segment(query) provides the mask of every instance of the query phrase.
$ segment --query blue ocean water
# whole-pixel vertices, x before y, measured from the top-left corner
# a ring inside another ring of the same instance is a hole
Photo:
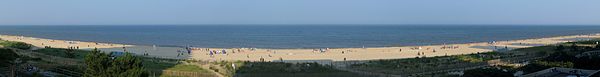
[[[504,26],[500,25],[494,26],[481,26],[473,25],[469,26],[451,25],[428,25],[424,26],[414,25],[353,25],[349,26],[339,25],[211,25],[189,26],[172,26],[168,25],[160,26],[155,25],[149,26],[137,25],[139,26],[0,26],[0,34],[11,35],[18,35],[43,38],[67,40],[88,41],[141,45],[178,46],[211,47],[225,48],[240,47],[273,48],[323,48],[327,47],[332,48],[357,47],[376,47],[399,46],[420,45],[480,42],[521,39],[582,34],[600,33],[600,26]]]

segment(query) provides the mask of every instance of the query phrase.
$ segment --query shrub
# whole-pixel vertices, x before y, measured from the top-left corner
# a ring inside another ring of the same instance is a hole
[[[31,48],[32,46],[29,44],[22,42],[8,41],[0,41],[0,45],[2,45],[6,47],[16,48],[18,49],[22,49],[26,50]]]

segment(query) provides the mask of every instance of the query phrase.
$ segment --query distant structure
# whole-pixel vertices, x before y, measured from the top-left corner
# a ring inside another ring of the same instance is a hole
[[[586,70],[582,69],[564,68],[554,67],[552,68],[547,69],[540,71],[539,71],[532,73],[521,76],[518,77],[600,77],[600,70]]]

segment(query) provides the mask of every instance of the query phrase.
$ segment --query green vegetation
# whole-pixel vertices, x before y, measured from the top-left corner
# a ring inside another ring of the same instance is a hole
[[[515,49],[510,51],[498,52],[491,52],[472,54],[445,56],[419,58],[397,59],[393,59],[372,61],[360,64],[351,65],[351,68],[354,69],[366,71],[383,73],[390,74],[409,75],[419,73],[436,71],[447,70],[468,68],[480,66],[484,66],[489,65],[487,61],[515,61],[533,58],[546,56],[550,55],[549,53],[557,52],[556,46],[538,46],[534,47]],[[431,76],[440,76],[438,75],[432,74]]]
[[[237,72],[237,70],[241,69],[241,66],[244,66],[247,62],[238,61],[232,62],[225,61],[221,61],[219,62],[215,62],[211,63],[214,65],[218,65],[218,67],[212,66],[208,68],[217,72],[226,76],[234,76]],[[231,65],[235,64],[236,66],[234,67]],[[236,69],[233,68],[238,68]]]
[[[515,71],[510,71],[503,69],[497,68],[493,68],[494,67],[490,68],[481,68],[469,70],[465,70],[464,73],[465,74],[461,77],[512,77],[514,72]]]
[[[374,61],[370,61],[366,63],[360,64],[355,64],[351,65],[351,68],[356,69],[367,71],[386,73],[393,74],[401,74],[403,75],[423,72],[443,70],[443,69],[447,69],[464,68],[468,67],[479,66],[487,64],[486,61],[503,58],[524,56],[526,54],[503,53],[491,52],[486,53],[472,54],[461,55],[447,56],[430,57],[420,58],[396,59],[380,60]]]
[[[0,40],[0,45],[7,47],[20,49],[27,50],[32,48],[33,47],[29,44],[23,42],[19,42],[11,41]]]
[[[250,62],[252,63],[247,63],[247,65],[240,68],[241,69],[237,71],[240,73],[318,73],[337,72],[341,72],[341,71],[333,69],[333,67],[331,66],[325,65],[325,66],[315,63],[304,63],[294,64],[288,63],[268,62]]]
[[[525,72],[526,74],[529,73],[535,72],[554,67],[573,68],[581,69],[598,70],[600,69],[600,56],[597,55],[599,54],[593,55],[576,57],[576,55],[580,55],[582,53],[587,52],[591,52],[600,51],[600,48],[595,48],[600,45],[595,43],[600,41],[600,40],[591,40],[589,41],[572,42],[561,44],[554,47],[556,47],[554,52],[550,52],[549,56],[539,60],[533,61],[529,64],[525,66],[517,68],[516,70],[519,70]],[[534,50],[549,51],[545,49],[541,49],[534,47],[530,48],[526,48],[526,49],[530,50]],[[568,48],[563,45],[570,45]],[[587,44],[597,44],[595,45],[585,45]],[[475,73],[478,74],[487,74],[485,73]],[[467,74],[467,72],[464,73]]]
[[[236,76],[247,77],[284,77],[288,76],[295,77],[370,77],[372,76],[358,74],[339,70],[336,69],[331,66],[327,65],[322,65],[315,63],[302,63],[294,64],[290,63],[272,62],[246,62],[244,66],[240,67],[237,71],[237,72]]]
[[[35,52],[43,53],[43,54],[56,56],[68,58],[81,59],[82,59],[86,56],[85,55],[89,53],[91,51],[85,50],[70,49],[56,48],[45,48],[41,49],[33,50]]]
[[[489,53],[484,53],[477,55],[473,54],[469,55],[462,55],[452,56],[455,58],[462,61],[476,63],[476,62],[480,62],[487,61],[499,58],[498,56],[502,55],[502,54],[495,52],[487,52]],[[489,55],[490,55],[490,57],[485,57]]]
[[[10,49],[0,48],[0,67],[4,67],[9,65],[7,64],[10,63],[19,57],[19,55],[14,52],[14,51]]]
[[[144,62],[142,62],[142,63],[147,70],[154,71],[158,71],[170,68],[176,65],[178,65],[178,61],[177,60],[169,59],[152,58],[142,57],[144,58],[142,58]]]
[[[193,72],[208,72],[207,70],[200,67],[196,65],[190,65],[178,64],[180,65],[176,65],[172,67],[167,69],[168,70],[178,71]]]
[[[144,70],[141,59],[132,55],[128,53],[127,53],[123,56],[118,57],[114,59],[112,59],[107,55],[109,54],[101,53],[99,50],[95,49],[89,53],[85,58],[85,64],[87,65],[87,69],[85,71],[84,77],[147,77],[148,73]]]

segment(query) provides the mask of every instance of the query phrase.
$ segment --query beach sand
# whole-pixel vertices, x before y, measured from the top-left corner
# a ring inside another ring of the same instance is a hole
[[[31,44],[36,47],[41,48],[45,46],[50,46],[56,48],[81,47],[79,49],[89,49],[98,48],[104,51],[123,51],[124,46],[130,52],[140,55],[147,53],[151,56],[165,58],[188,59],[214,61],[219,61],[223,60],[228,61],[235,61],[239,60],[244,61],[261,61],[261,57],[265,61],[277,61],[282,60],[286,61],[291,60],[318,60],[333,61],[356,60],[366,60],[389,59],[441,56],[448,55],[471,54],[481,52],[500,51],[521,48],[548,45],[566,42],[570,41],[583,40],[594,38],[600,38],[600,34],[591,34],[589,35],[579,35],[565,36],[542,38],[517,40],[501,41],[495,41],[493,44],[489,42],[474,43],[456,44],[437,45],[419,46],[386,47],[351,48],[339,48],[301,49],[272,49],[250,48],[195,48],[189,55],[185,50],[185,48],[177,47],[164,47],[144,46],[117,44],[89,42],[73,41],[57,40],[37,38],[18,36],[0,35],[0,39],[12,41],[18,41]],[[219,54],[209,55],[209,51],[223,51],[224,49],[228,53],[224,54],[220,53]],[[322,52],[321,53],[321,49],[326,51]]]
[[[225,50],[228,54],[216,54],[211,56],[205,48],[200,48],[200,50],[193,50],[191,59],[202,60],[209,60],[214,61],[225,60],[260,61],[262,57],[264,61],[295,60],[326,60],[335,61],[354,60],[366,60],[389,59],[411,58],[420,57],[427,57],[451,55],[469,54],[476,53],[496,51],[502,52],[503,51],[519,48],[548,45],[572,41],[583,40],[595,38],[600,38],[600,34],[591,34],[589,35],[582,35],[564,36],[543,38],[516,40],[502,41],[496,41],[492,44],[488,42],[475,43],[455,44],[438,45],[418,46],[387,47],[367,48],[339,48],[329,49],[324,52],[320,52],[320,49],[305,49],[255,49],[253,52],[250,48],[231,48],[227,49],[219,48],[207,48],[214,51],[220,51]],[[326,47],[321,49],[327,49]],[[242,52],[238,52],[239,49]]]
[[[129,47],[134,45],[115,44],[107,43],[88,42],[74,41],[59,40],[49,39],[47,39],[31,37],[18,36],[4,35],[0,35],[0,39],[4,40],[13,41],[24,42],[30,44],[34,46],[34,48],[43,48],[46,46],[50,46],[53,48],[62,48],[75,47],[79,47],[80,49],[84,49],[103,48],[108,48]]]

